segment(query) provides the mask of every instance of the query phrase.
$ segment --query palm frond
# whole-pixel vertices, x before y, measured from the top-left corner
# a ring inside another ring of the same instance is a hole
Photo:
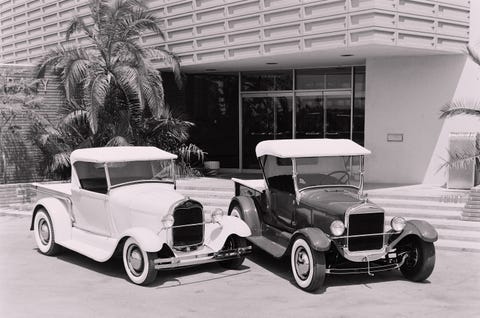
[[[467,48],[467,52],[470,57],[476,64],[480,66],[480,56],[478,52],[470,45],[468,45]]]
[[[86,25],[81,17],[75,16],[74,16],[70,22],[70,23],[65,32],[65,38],[67,42],[70,40],[70,36],[74,33],[79,31],[83,31],[91,40],[96,41],[95,36],[91,29]]]
[[[125,137],[121,136],[115,136],[107,142],[106,146],[108,147],[125,146],[131,146],[131,145]]]
[[[446,168],[456,168],[463,169],[475,162],[480,162],[480,143],[475,144],[477,145],[467,146],[460,149],[450,150],[448,152],[449,156],[449,160],[444,160],[444,162],[439,169]]]
[[[180,58],[174,53],[161,48],[152,48],[145,50],[148,58],[152,59],[154,61],[160,62],[169,65],[174,75],[176,83],[179,88],[182,88],[183,84],[183,80],[181,75],[180,62]]]
[[[51,171],[54,171],[62,169],[69,168],[70,166],[70,156],[71,152],[70,151],[68,152],[60,152],[53,155],[51,162],[50,167],[49,167]]]
[[[467,115],[480,116],[480,101],[473,101],[469,102],[460,100],[453,100],[455,101],[450,101],[445,104],[440,111],[440,118],[445,118],[454,116],[459,115]]]

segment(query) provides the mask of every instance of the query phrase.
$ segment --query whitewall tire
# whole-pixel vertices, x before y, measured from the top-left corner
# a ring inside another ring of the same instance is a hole
[[[41,208],[36,212],[34,220],[34,236],[36,244],[38,248],[41,253],[47,255],[52,256],[56,254],[60,251],[61,247],[55,243],[55,238],[53,224],[50,217],[48,213],[45,209]]]
[[[136,240],[130,237],[124,243],[122,256],[124,267],[129,279],[134,283],[140,285],[147,285],[153,282],[157,276],[157,272],[154,267],[155,253],[149,253],[143,250],[137,242]]]
[[[315,291],[317,289],[323,284],[325,277],[325,258],[324,253],[313,250],[308,243],[303,237],[297,237],[292,245],[291,254],[291,268],[296,284],[302,289],[309,292]]]

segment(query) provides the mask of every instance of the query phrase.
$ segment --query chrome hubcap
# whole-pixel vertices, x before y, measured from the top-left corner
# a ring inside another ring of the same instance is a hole
[[[50,231],[47,223],[45,219],[41,219],[39,222],[39,236],[41,240],[42,244],[46,245],[49,243],[50,237]]]
[[[140,276],[143,270],[143,257],[141,252],[139,248],[135,245],[131,245],[128,249],[127,252],[128,264],[131,271],[135,276]]]
[[[296,250],[295,255],[295,263],[296,271],[299,276],[303,280],[307,278],[310,271],[310,261],[308,255],[306,251],[303,247],[300,247]]]

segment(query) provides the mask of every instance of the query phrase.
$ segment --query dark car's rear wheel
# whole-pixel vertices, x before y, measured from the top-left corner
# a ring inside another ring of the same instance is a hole
[[[293,243],[291,251],[291,265],[292,271],[296,284],[302,289],[309,292],[315,291],[317,289],[322,285],[325,279],[326,266],[325,263],[325,255],[321,252],[315,251],[303,237],[298,237]]]
[[[245,238],[244,237],[240,237],[236,235],[232,235],[228,237],[222,250],[230,250],[234,249],[243,248],[247,246],[247,243]],[[243,263],[245,259],[245,256],[240,256],[240,257],[227,260],[219,262],[222,267],[230,269],[238,269]]]
[[[402,250],[406,251],[407,257],[400,269],[403,275],[408,279],[412,281],[418,282],[426,280],[430,276],[433,271],[435,263],[435,248],[433,243],[424,241],[418,237],[414,236],[407,239],[404,246],[402,243]]]
[[[157,276],[157,272],[154,267],[154,260],[157,254],[147,252],[141,249],[138,243],[134,239],[130,237],[126,241],[123,248],[123,261],[125,269],[129,279],[134,283],[140,285],[147,285],[153,282]]]

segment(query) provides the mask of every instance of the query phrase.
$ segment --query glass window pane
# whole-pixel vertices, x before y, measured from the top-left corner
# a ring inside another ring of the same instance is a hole
[[[296,98],[297,111],[296,118],[296,138],[302,139],[303,138],[323,138],[324,132],[324,118],[323,95],[316,96],[302,96]]]
[[[327,95],[325,107],[326,107],[326,125],[325,138],[339,138],[350,139],[350,129],[351,125],[350,121],[351,115],[351,97],[347,95],[335,96],[336,95],[330,96]]]
[[[74,167],[76,172],[82,189],[99,193],[105,194],[107,191],[107,184],[105,172],[103,163],[79,162],[75,162]]]
[[[242,99],[243,115],[243,167],[249,169],[258,169],[259,167],[255,153],[255,147],[261,141],[275,139],[287,139],[292,138],[292,97],[266,97],[245,97]]]
[[[326,70],[326,89],[346,89],[351,88],[351,68],[350,67],[346,68],[331,68]]]
[[[292,70],[282,70],[280,71],[251,72],[242,73],[242,91],[269,91],[288,90],[292,90],[293,81],[292,80]]]
[[[325,89],[325,69],[303,69],[301,70],[296,70],[296,89]]]
[[[359,144],[364,146],[364,137],[365,115],[365,85],[366,81],[365,74],[365,66],[354,67],[354,95],[353,126],[352,128],[353,132],[353,140]]]

